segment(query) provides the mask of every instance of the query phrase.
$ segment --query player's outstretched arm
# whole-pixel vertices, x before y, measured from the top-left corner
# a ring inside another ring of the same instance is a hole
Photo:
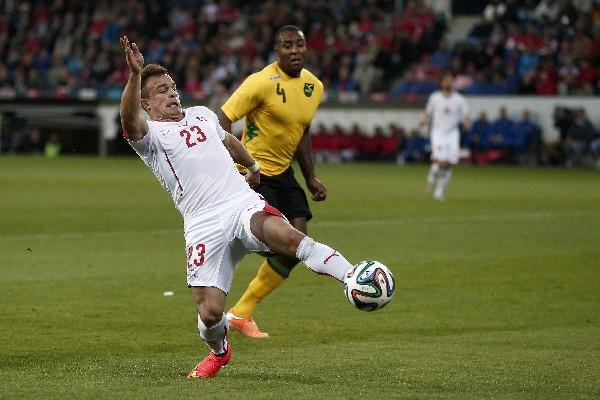
[[[324,184],[315,176],[313,159],[312,156],[311,139],[308,127],[304,132],[303,136],[298,145],[296,156],[306,183],[307,187],[311,193],[313,201],[321,201],[326,199],[327,192]]]
[[[222,110],[223,109],[219,109],[218,114],[217,113],[220,126],[227,132],[231,132],[232,122],[229,118]]]
[[[250,154],[247,150],[237,138],[229,133],[227,133],[223,142],[234,162],[248,168],[248,172],[245,179],[252,188],[260,183],[260,169],[259,165]]]
[[[424,111],[421,115],[419,122],[419,130],[423,130],[428,126],[430,119],[431,116],[430,115],[427,111]]]
[[[141,73],[144,63],[144,59],[139,49],[135,43],[130,43],[126,35],[120,38],[120,43],[126,54],[126,59],[130,72],[129,78],[121,98],[120,109],[120,113],[123,129],[126,135],[130,140],[137,141],[141,140],[149,129],[146,120],[140,116],[141,92]]]

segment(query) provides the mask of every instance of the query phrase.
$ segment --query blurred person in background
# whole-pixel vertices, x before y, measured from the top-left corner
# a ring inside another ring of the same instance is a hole
[[[401,153],[397,160],[397,165],[402,165],[408,162],[424,162],[427,160],[427,156],[430,151],[430,145],[428,139],[420,135],[418,129],[412,129],[405,141],[405,144]]]
[[[508,115],[507,107],[503,105],[500,108],[498,117],[491,125],[491,146],[498,149],[506,149],[510,148],[513,142],[513,134],[514,122]]]
[[[583,108],[577,108],[571,124],[568,129],[565,142],[566,160],[566,166],[570,168],[579,165],[583,156],[587,151],[595,135],[595,130],[587,116],[586,110]]]
[[[528,109],[524,109],[520,120],[514,124],[514,141],[513,145],[516,153],[517,160],[529,164],[539,164],[542,160],[542,156],[543,144],[541,136],[541,132],[539,126],[532,120],[531,113]]]
[[[429,125],[429,130],[431,141],[431,165],[427,180],[427,190],[435,200],[443,201],[445,190],[452,174],[451,167],[458,163],[460,150],[460,123],[467,131],[471,128],[470,111],[465,98],[459,93],[454,90],[453,85],[454,78],[452,72],[446,71],[440,75],[440,89],[430,95],[420,123],[421,130]]]
[[[591,142],[590,144],[590,148],[592,155],[595,169],[600,169],[600,133],[597,131],[594,132],[594,137]]]
[[[504,16],[507,10],[506,4],[501,0],[491,0],[489,4],[485,8],[483,12],[483,16],[486,22],[490,23],[501,20]]]
[[[18,153],[41,154],[44,150],[44,144],[45,146],[40,128],[36,126],[33,126],[22,136],[20,141],[19,141],[16,149]]]
[[[538,22],[545,23],[551,23],[557,20],[560,10],[560,5],[558,0],[541,0],[537,6],[534,12]]]
[[[316,111],[323,98],[324,90],[322,82],[304,67],[307,51],[305,36],[301,29],[293,25],[285,25],[277,30],[274,37],[274,49],[276,61],[248,77],[231,95],[219,112],[220,123],[224,130],[231,131],[231,123],[246,117],[242,138],[242,142],[261,167],[260,183],[255,189],[272,205],[282,211],[295,229],[307,233],[307,223],[312,217],[305,193],[295,178],[291,164],[294,157],[298,160],[307,187],[314,201],[323,201],[326,197],[326,188],[316,176],[313,163],[309,128]],[[243,295],[227,314],[230,326],[252,338],[267,338],[268,334],[260,330],[252,315],[258,304],[284,282],[299,261],[295,257],[273,256],[266,258]]]
[[[62,145],[60,142],[59,136],[54,133],[49,136],[48,140],[44,146],[44,153],[45,157],[50,158],[55,158],[59,156],[62,149]]]
[[[481,111],[477,119],[473,123],[471,128],[464,136],[464,145],[469,148],[473,154],[489,149],[492,129],[491,124],[485,111]]]
[[[384,151],[387,157],[387,159],[395,162],[399,164],[398,162],[401,158],[402,153],[406,143],[406,135],[404,129],[395,123],[391,123],[389,126],[389,134],[385,142],[384,147]]]
[[[328,161],[327,155],[326,142],[326,137],[328,134],[328,129],[325,124],[321,123],[316,127],[315,133],[311,136],[312,150],[314,157],[316,163],[323,163]]]

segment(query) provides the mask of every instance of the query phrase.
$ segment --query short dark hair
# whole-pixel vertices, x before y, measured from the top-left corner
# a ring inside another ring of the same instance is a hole
[[[454,74],[451,70],[447,69],[445,69],[441,71],[438,76],[438,79],[440,82],[447,77],[449,77],[454,78]]]
[[[276,43],[277,42],[281,39],[280,38],[281,33],[286,32],[302,32],[302,29],[297,26],[293,25],[284,25],[277,30],[274,37]]]
[[[164,67],[158,64],[148,64],[142,69],[141,74],[141,97],[145,99],[148,94],[145,88],[146,83],[148,79],[154,76],[168,74],[168,70]]]

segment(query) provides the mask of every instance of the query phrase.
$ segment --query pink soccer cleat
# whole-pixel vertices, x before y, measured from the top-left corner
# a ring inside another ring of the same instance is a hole
[[[187,378],[190,379],[205,378],[209,378],[213,377],[230,361],[232,354],[232,347],[229,343],[227,350],[224,354],[219,356],[214,354],[211,350],[209,355],[196,365],[196,367],[188,374]]]

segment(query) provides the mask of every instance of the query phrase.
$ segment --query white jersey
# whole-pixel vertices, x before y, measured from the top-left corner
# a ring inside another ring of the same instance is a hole
[[[220,126],[216,115],[206,107],[191,107],[184,110],[184,118],[177,122],[168,122],[148,121],[149,130],[140,141],[128,141],[144,162],[154,173],[165,190],[171,195],[176,207],[185,219],[225,203],[246,193],[255,194],[237,170],[234,162],[223,143],[226,133]]]
[[[458,140],[459,136],[459,124],[463,119],[469,115],[469,109],[465,99],[459,92],[454,92],[449,96],[445,96],[442,91],[438,90],[429,97],[426,107],[426,113],[431,116],[431,135],[432,141],[448,139],[453,139]]]

